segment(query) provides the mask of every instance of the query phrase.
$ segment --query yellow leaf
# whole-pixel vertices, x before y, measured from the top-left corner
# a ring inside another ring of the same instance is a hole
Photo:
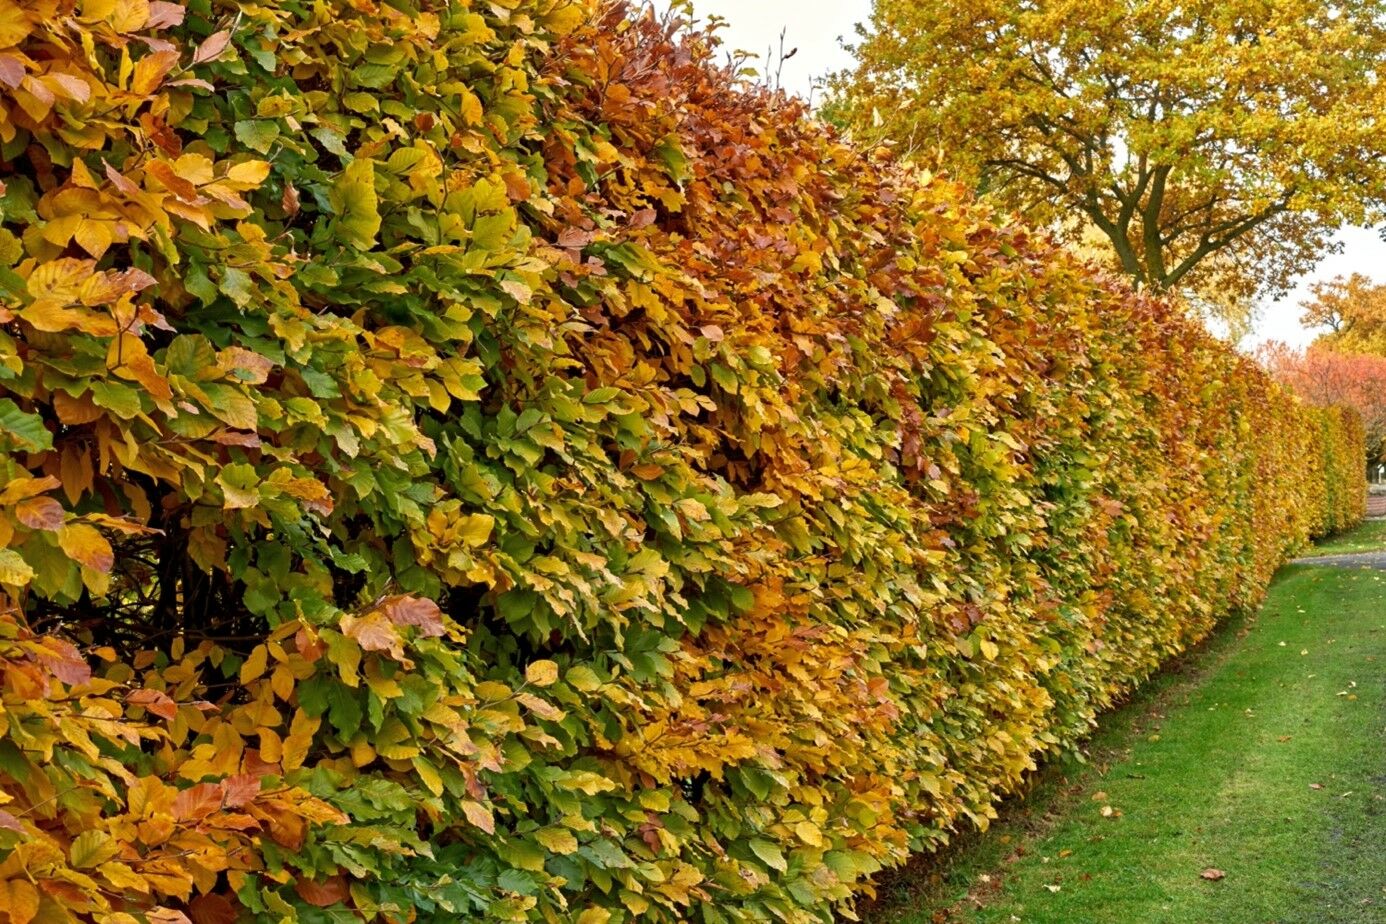
[[[470,823],[488,833],[495,833],[495,823],[491,811],[480,803],[472,800],[462,800],[461,805],[464,814]]]
[[[69,523],[58,531],[59,546],[68,557],[93,570],[104,573],[109,572],[114,564],[114,554],[110,543],[93,527],[80,523]]]
[[[74,236],[76,242],[94,258],[100,259],[113,243],[114,239],[110,224],[103,221],[88,219],[83,219],[76,229]]]
[[[0,550],[0,584],[15,586],[25,586],[36,576],[34,570],[16,550],[6,548]]]
[[[239,677],[241,684],[248,684],[257,679],[265,672],[268,666],[268,650],[266,645],[257,645],[243,663],[240,672]]]
[[[0,4],[0,48],[7,48],[18,45],[29,35],[32,26],[22,7],[18,4],[11,2]]]
[[[233,165],[227,172],[227,179],[240,188],[251,188],[257,186],[266,179],[270,170],[270,163],[260,160],[250,160]]]
[[[551,827],[539,830],[535,835],[540,844],[553,853],[565,855],[573,853],[578,849],[579,844],[575,836],[565,828],[559,827]]]
[[[494,525],[494,517],[484,514],[474,514],[462,518],[459,527],[459,536],[466,545],[473,547],[481,546],[490,538]]]
[[[87,830],[78,835],[70,847],[69,855],[71,864],[78,869],[94,867],[111,859],[119,853],[119,844],[105,831]]]
[[[531,663],[527,668],[525,676],[527,682],[539,687],[546,687],[552,685],[558,678],[558,665],[550,660],[540,660]]]
[[[476,95],[465,88],[461,88],[460,92],[461,100],[461,112],[464,122],[469,126],[476,126],[481,124],[484,116],[484,111],[480,100]]]
[[[133,93],[143,96],[151,93],[156,90],[170,70],[177,64],[180,54],[176,51],[158,51],[144,56],[135,64],[131,88]]]
[[[412,762],[416,772],[423,783],[435,796],[441,796],[444,790],[442,778],[436,768],[423,757],[419,756],[413,758]]]

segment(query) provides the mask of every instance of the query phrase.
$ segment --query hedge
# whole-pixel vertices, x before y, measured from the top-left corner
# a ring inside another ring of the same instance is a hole
[[[827,921],[881,870],[987,819],[1044,754],[1076,745],[1100,712],[1234,609],[1255,605],[1274,569],[1311,537],[1362,516],[1361,426],[1347,414],[1306,409],[1169,303],[1135,294],[944,182],[840,141],[796,103],[744,85],[722,66],[714,37],[585,0],[39,1],[0,4],[0,670],[0,905],[10,922],[453,921]]]

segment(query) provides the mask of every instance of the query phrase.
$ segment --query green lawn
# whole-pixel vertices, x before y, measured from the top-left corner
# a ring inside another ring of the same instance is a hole
[[[1386,550],[1386,520],[1367,520],[1357,527],[1323,541],[1315,545],[1308,555],[1344,554]]]
[[[1234,620],[1180,666],[1154,679],[1134,702],[1107,717],[1087,750],[1089,764],[1059,763],[1040,774],[1029,796],[1012,804],[989,833],[968,838],[946,855],[900,873],[883,887],[882,902],[866,916],[874,924],[1363,924],[1386,923],[1386,572],[1292,565],[1276,579],[1264,610],[1253,620]],[[1211,868],[1226,873],[1218,882],[1201,878]]]

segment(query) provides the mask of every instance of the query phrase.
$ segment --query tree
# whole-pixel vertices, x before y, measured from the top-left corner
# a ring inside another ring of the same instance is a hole
[[[1262,347],[1257,357],[1277,380],[1288,386],[1305,401],[1316,406],[1344,406],[1352,408],[1361,416],[1365,428],[1368,459],[1386,461],[1386,356],[1339,352],[1320,342],[1301,352],[1282,344],[1273,342]]]
[[[872,22],[861,30],[858,70],[838,75],[828,113],[870,140],[895,143],[917,159],[939,159],[946,168],[1032,220],[1075,237],[1094,227],[1109,241],[1115,264],[1143,287],[1215,296],[1219,301],[1246,304],[1256,295],[1278,295],[1323,253],[1333,228],[1369,222],[1386,212],[1386,163],[1383,158],[1381,63],[1386,56],[1386,0],[953,0],[945,3],[875,0]]]
[[[1339,276],[1330,281],[1315,284],[1312,288],[1313,300],[1304,304],[1303,325],[1329,328],[1315,343],[1341,352],[1364,353],[1386,356],[1386,286],[1377,284],[1364,275],[1355,273],[1347,278]]]

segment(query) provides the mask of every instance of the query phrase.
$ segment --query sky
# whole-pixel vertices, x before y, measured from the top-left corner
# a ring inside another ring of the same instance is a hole
[[[721,36],[728,47],[758,54],[764,59],[767,49],[773,48],[778,53],[781,31],[785,32],[785,51],[798,47],[798,53],[784,64],[781,74],[782,86],[788,91],[807,97],[811,95],[814,81],[826,74],[850,66],[854,58],[840,46],[839,36],[849,42],[855,41],[855,24],[870,19],[871,0],[694,0],[694,12],[700,19],[717,15],[727,21]]]
[[[728,46],[764,56],[768,48],[779,49],[781,30],[785,30],[785,50],[798,47],[798,53],[783,65],[781,81],[787,91],[811,97],[815,79],[850,65],[853,57],[841,47],[840,39],[855,40],[855,24],[870,18],[871,0],[694,0],[695,13],[701,18],[718,15],[727,21],[721,35]],[[1265,301],[1259,306],[1257,323],[1242,344],[1247,350],[1271,339],[1299,347],[1307,345],[1318,332],[1300,326],[1301,303],[1310,297],[1309,288],[1316,281],[1358,272],[1386,284],[1386,246],[1375,229],[1345,228],[1337,235],[1344,245],[1342,254],[1328,254],[1313,271],[1300,279],[1296,289],[1279,301]]]

